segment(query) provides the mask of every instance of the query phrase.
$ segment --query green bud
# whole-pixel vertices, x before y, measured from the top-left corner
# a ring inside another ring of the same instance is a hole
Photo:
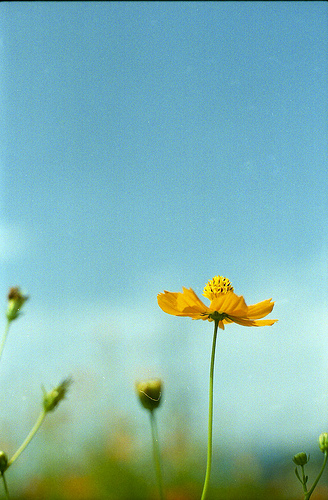
[[[6,314],[8,321],[11,321],[17,318],[20,314],[20,310],[25,302],[28,298],[28,296],[22,294],[19,287],[11,287],[8,294],[8,306]]]
[[[322,452],[328,452],[328,433],[322,433],[319,437],[319,447]]]
[[[307,453],[301,452],[297,454],[293,457],[293,462],[297,465],[304,465],[308,463],[310,457],[305,454]]]
[[[3,474],[7,468],[8,458],[6,454],[2,451],[0,451],[0,473]]]
[[[162,393],[162,381],[158,379],[152,380],[141,382],[136,383],[136,390],[140,401],[144,408],[152,411],[157,408],[160,404]]]
[[[47,393],[43,388],[43,405],[45,412],[49,412],[54,410],[62,399],[64,399],[70,385],[71,385],[72,381],[71,376],[61,382],[62,383]]]

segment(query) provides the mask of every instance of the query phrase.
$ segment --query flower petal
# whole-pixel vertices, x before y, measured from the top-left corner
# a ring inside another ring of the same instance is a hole
[[[255,327],[264,326],[271,326],[276,322],[279,320],[254,320],[245,318],[231,317],[230,315],[229,319],[230,319],[235,323],[244,326],[257,326]],[[223,320],[226,321],[226,319]]]
[[[224,313],[230,316],[243,317],[247,317],[248,309],[243,296],[238,296],[233,292],[231,291],[227,293],[220,295],[213,299],[211,303],[209,308],[212,312],[216,311],[220,313]]]
[[[271,326],[279,320],[275,319],[273,320],[254,320],[254,326]]]
[[[202,316],[208,312],[208,307],[202,302],[191,288],[187,289],[183,287],[183,292],[176,293],[165,291],[157,296],[158,303],[162,310],[167,313],[178,316],[186,316],[190,317],[194,319],[207,319],[207,317]]]
[[[274,302],[272,302],[272,299],[269,299],[253,305],[248,306],[247,318],[248,317],[249,318],[255,319],[262,318],[268,315],[272,310],[274,306]]]

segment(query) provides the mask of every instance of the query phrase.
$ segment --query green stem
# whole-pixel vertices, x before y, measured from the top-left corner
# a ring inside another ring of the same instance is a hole
[[[9,330],[10,324],[11,323],[8,319],[7,322],[3,336],[1,341],[0,348],[0,359],[1,359],[4,348],[4,347]]]
[[[213,391],[214,369],[215,353],[217,334],[219,321],[215,320],[214,328],[214,332],[212,346],[211,362],[210,369],[209,394],[209,407],[208,430],[208,436],[207,459],[207,465],[205,478],[201,500],[205,500],[209,484],[211,470],[212,460],[212,433],[213,411]]]
[[[308,494],[307,485],[306,487],[307,480],[304,468],[304,465],[301,465],[302,475],[302,480],[301,482],[303,487],[304,495],[305,495],[304,500],[305,500],[310,497],[305,496]]]
[[[44,409],[43,409],[39,415],[39,416],[33,427],[23,443],[22,444],[14,454],[10,460],[8,461],[7,468],[13,464],[13,463],[25,449],[31,441],[34,436],[40,427],[47,413]]]
[[[309,500],[316,486],[320,479],[325,468],[327,462],[328,454],[327,449],[324,453],[324,458],[323,463],[318,475],[311,488],[306,494],[305,492],[304,500]]]
[[[150,413],[151,429],[152,433],[153,447],[153,453],[156,472],[158,485],[159,489],[159,495],[161,500],[164,500],[163,485],[162,474],[161,470],[160,455],[158,435],[157,425],[155,417],[155,412],[153,409]]]
[[[6,495],[6,497],[9,499],[10,498],[7,484],[4,473],[1,473],[2,479],[3,479],[4,487]]]

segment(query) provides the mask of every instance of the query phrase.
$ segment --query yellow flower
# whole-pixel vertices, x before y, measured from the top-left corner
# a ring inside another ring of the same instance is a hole
[[[217,321],[220,328],[224,330],[224,324],[233,322],[245,326],[258,326],[273,325],[277,320],[258,320],[268,315],[272,311],[274,304],[271,299],[266,300],[253,305],[247,306],[243,296],[239,296],[234,293],[232,285],[228,279],[220,276],[216,276],[205,285],[203,295],[211,301],[209,306],[206,306],[198,297],[192,289],[183,288],[183,292],[174,293],[166,291],[157,295],[158,303],[162,310],[167,313],[178,316],[187,316],[193,319],[199,319],[211,321]]]

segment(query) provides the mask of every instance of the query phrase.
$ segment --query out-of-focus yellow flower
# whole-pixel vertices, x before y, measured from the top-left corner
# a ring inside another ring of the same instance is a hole
[[[236,323],[245,326],[258,326],[273,325],[277,320],[260,320],[272,311],[274,304],[271,299],[266,300],[253,305],[247,306],[243,296],[239,296],[234,293],[232,285],[228,279],[220,276],[216,276],[208,282],[204,289],[203,295],[211,301],[209,306],[206,306],[199,298],[192,289],[183,288],[183,292],[174,293],[166,291],[157,295],[158,303],[162,310],[171,315],[191,317],[193,319],[199,319],[211,321],[217,321],[220,328],[224,330],[224,325],[228,323]]]

